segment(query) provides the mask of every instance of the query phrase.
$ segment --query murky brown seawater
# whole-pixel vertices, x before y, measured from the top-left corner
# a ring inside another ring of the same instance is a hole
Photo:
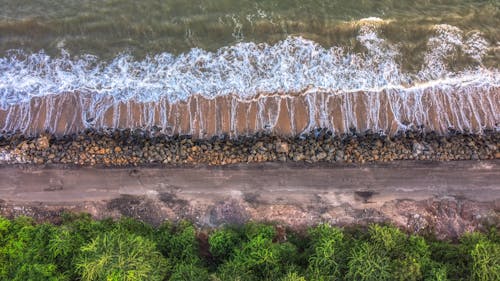
[[[432,25],[445,24],[456,26],[466,33],[476,30],[481,31],[487,40],[493,43],[500,41],[500,5],[498,1],[447,0],[421,1],[401,0],[366,1],[362,0],[288,0],[261,1],[247,0],[168,0],[164,1],[146,0],[141,1],[123,0],[68,0],[64,1],[56,0],[26,1],[0,0],[0,52],[21,48],[36,52],[42,49],[52,55],[58,55],[63,47],[73,55],[92,54],[105,58],[114,58],[118,53],[128,51],[139,57],[162,52],[180,53],[196,47],[213,51],[236,42],[264,42],[275,43],[291,35],[303,37],[317,42],[326,47],[351,43],[356,32],[355,23],[361,19],[369,17],[378,17],[391,22],[383,30],[383,36],[394,42],[406,44],[408,49],[416,49],[431,35]]]

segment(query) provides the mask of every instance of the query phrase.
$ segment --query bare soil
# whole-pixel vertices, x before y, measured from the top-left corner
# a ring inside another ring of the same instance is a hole
[[[32,216],[41,221],[49,221],[57,223],[62,212],[87,212],[98,218],[128,216],[158,225],[165,220],[190,219],[201,227],[243,223],[249,220],[274,222],[298,229],[321,222],[328,222],[340,226],[363,225],[375,222],[393,223],[412,232],[436,234],[439,238],[454,238],[465,232],[492,226],[500,226],[500,160],[487,161],[427,162],[406,161],[383,164],[357,165],[307,164],[287,164],[273,163],[216,167],[203,166],[171,168],[146,167],[142,168],[79,168],[60,166],[0,166],[0,215],[11,217],[22,215]]]

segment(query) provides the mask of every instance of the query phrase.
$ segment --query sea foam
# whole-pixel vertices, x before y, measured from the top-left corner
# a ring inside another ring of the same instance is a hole
[[[398,62],[400,54],[395,45],[391,45],[378,35],[376,25],[369,21],[363,21],[357,40],[367,49],[362,53],[354,53],[340,47],[324,48],[312,41],[299,37],[290,37],[273,45],[248,42],[222,48],[213,53],[196,48],[187,53],[176,56],[169,53],[163,53],[138,61],[128,54],[120,55],[110,62],[101,62],[97,57],[90,55],[72,58],[69,54],[63,51],[60,57],[50,57],[43,52],[27,54],[19,50],[10,51],[8,55],[0,58],[0,105],[4,108],[9,105],[28,101],[31,97],[74,92],[82,92],[113,96],[118,100],[154,101],[160,97],[166,97],[172,102],[184,100],[195,93],[210,98],[222,95],[235,94],[243,98],[251,98],[261,93],[296,92],[313,87],[328,91],[378,91],[385,88],[411,88],[437,81],[444,83],[459,83],[475,80],[479,83],[498,85],[500,77],[497,69],[486,69],[478,67],[454,74],[447,69],[446,58],[452,56],[460,49],[471,58],[480,61],[488,47],[487,41],[476,32],[464,39],[460,30],[454,26],[440,25],[435,27],[436,35],[428,40],[428,51],[422,64],[422,70],[416,75],[402,72]]]
[[[500,70],[482,67],[481,60],[488,50],[490,44],[477,32],[464,36],[458,27],[446,25],[434,26],[434,35],[429,38],[421,69],[416,73],[404,73],[401,64],[401,55],[396,44],[392,44],[380,36],[378,32],[380,21],[369,19],[360,22],[356,39],[365,51],[357,52],[338,46],[325,48],[310,40],[292,36],[275,44],[245,42],[222,48],[214,53],[195,48],[186,53],[176,56],[169,53],[163,53],[136,61],[131,55],[123,54],[108,62],[101,61],[93,55],[73,57],[63,50],[60,57],[51,57],[43,52],[27,54],[20,50],[14,50],[0,59],[0,109],[7,110],[12,106],[30,102],[33,98],[74,93],[91,95],[93,105],[99,104],[100,108],[81,109],[83,113],[89,111],[103,112],[121,102],[151,103],[167,100],[170,104],[185,101],[195,96],[211,99],[223,96],[232,96],[243,102],[252,100],[264,95],[286,95],[302,93],[312,97],[316,93],[328,93],[337,95],[356,92],[371,93],[390,92],[394,99],[416,99],[428,90],[445,95],[463,91],[465,95],[474,95],[474,91],[488,91],[500,87]],[[478,63],[457,73],[449,69],[447,60],[460,52]],[[495,111],[500,106],[497,98],[488,102]],[[309,108],[310,113],[318,111],[322,108]],[[414,110],[425,111],[425,105]],[[495,115],[488,118],[495,120],[500,119]],[[414,115],[425,114],[417,111]],[[404,120],[397,121],[402,126]],[[323,111],[322,116],[330,114]]]

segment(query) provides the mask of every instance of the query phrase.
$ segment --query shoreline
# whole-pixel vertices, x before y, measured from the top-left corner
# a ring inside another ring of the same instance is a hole
[[[261,132],[253,135],[233,138],[226,136],[203,139],[195,139],[191,136],[168,136],[153,130],[116,130],[86,130],[80,133],[58,137],[47,134],[42,134],[36,137],[28,137],[21,134],[0,135],[0,165],[30,164],[39,165],[61,164],[65,165],[106,167],[159,166],[167,167],[178,166],[186,167],[199,165],[222,166],[231,164],[272,162],[291,163],[329,163],[348,164],[381,163],[397,161],[443,161],[466,160],[485,160],[500,159],[500,132],[490,130],[481,135],[455,132],[445,135],[420,131],[406,131],[390,136],[370,132],[335,135],[325,129],[318,129],[297,137],[283,136]]]
[[[30,100],[0,108],[0,130],[11,132],[19,131],[27,135],[35,135],[46,132],[60,136],[76,134],[87,129],[104,130],[111,128],[128,128],[133,129],[150,128],[167,136],[190,135],[196,138],[210,138],[214,136],[228,135],[233,138],[244,135],[254,135],[263,132],[272,132],[278,135],[291,136],[306,134],[317,128],[323,128],[339,134],[371,130],[393,136],[402,130],[421,130],[446,135],[452,127],[458,131],[480,133],[486,130],[498,129],[497,113],[500,107],[498,100],[499,87],[495,84],[490,87],[478,83],[471,85],[457,85],[458,89],[451,91],[437,88],[433,83],[422,88],[380,89],[341,92],[324,89],[308,88],[295,92],[258,93],[255,97],[245,98],[234,94],[212,97],[206,97],[200,94],[190,96],[186,100],[172,101],[165,97],[152,101],[141,101],[134,98],[123,100],[113,96],[80,92],[75,92],[31,98]]]

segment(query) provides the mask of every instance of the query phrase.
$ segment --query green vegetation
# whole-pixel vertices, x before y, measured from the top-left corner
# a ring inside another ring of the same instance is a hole
[[[488,233],[469,233],[455,243],[407,234],[392,226],[372,225],[365,229],[345,230],[324,224],[314,227],[303,233],[292,232],[276,226],[256,223],[250,223],[241,227],[230,226],[210,231],[199,231],[191,224],[184,221],[177,224],[166,223],[156,228],[126,217],[117,221],[108,220],[94,221],[87,215],[64,215],[60,225],[36,224],[31,218],[21,217],[11,220],[0,217],[0,280],[103,280],[108,281],[121,280],[185,280],[242,281],[265,280],[298,281],[312,280],[319,281],[352,280],[360,281],[393,280],[435,281],[450,280],[500,280],[500,237],[497,229],[493,229]]]

